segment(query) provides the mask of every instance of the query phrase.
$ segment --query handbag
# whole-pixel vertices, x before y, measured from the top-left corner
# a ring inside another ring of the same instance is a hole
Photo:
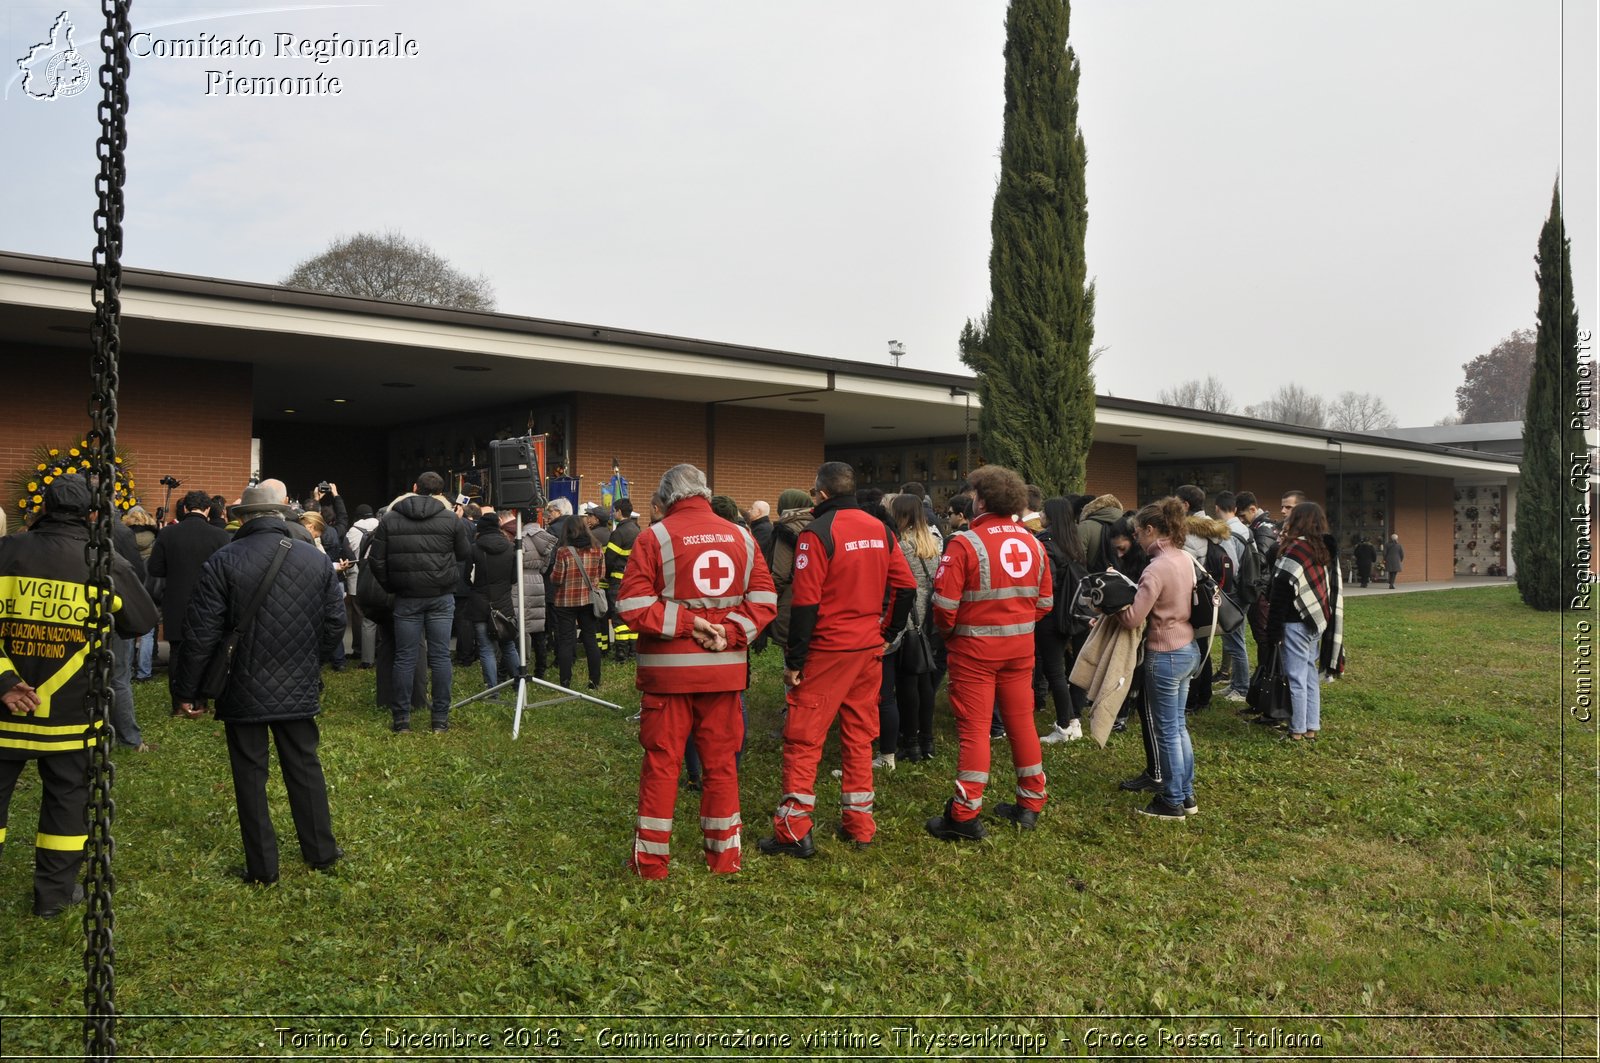
[[[922,629],[907,626],[903,633],[901,642],[896,655],[896,670],[901,673],[913,675],[922,675],[934,672],[936,668],[933,650],[928,638]]]
[[[1262,646],[1260,659],[1251,679],[1246,699],[1248,705],[1264,717],[1275,720],[1287,720],[1291,715],[1291,697],[1287,677],[1281,669],[1281,647],[1275,643],[1269,643]]]
[[[239,644],[252,627],[253,621],[292,547],[291,541],[285,538],[279,540],[272,560],[262,582],[257,588],[240,618],[239,625],[220,640],[208,661],[200,683],[199,693],[202,698],[211,699],[220,697],[227,687]]]
[[[604,591],[598,588],[594,582],[589,578],[583,566],[582,561],[574,548],[566,547],[572,555],[579,572],[588,588],[590,604],[595,617],[603,619],[609,615],[610,610],[609,601]]]
[[[517,622],[515,616],[508,613],[505,607],[498,603],[491,603],[489,607],[489,615],[491,630],[496,641],[503,642],[516,638],[518,634]]]
[[[1202,565],[1191,557],[1195,570],[1195,583],[1192,596],[1190,622],[1198,642],[1209,643],[1218,632],[1231,633],[1238,630],[1245,620],[1243,611],[1219,586],[1216,581]]]

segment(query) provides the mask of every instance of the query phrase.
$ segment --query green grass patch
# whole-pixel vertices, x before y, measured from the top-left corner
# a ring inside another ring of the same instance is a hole
[[[879,776],[879,844],[858,853],[831,841],[838,808],[832,748],[819,781],[818,858],[767,860],[754,850],[779,795],[779,659],[771,652],[758,662],[741,785],[746,847],[742,874],[713,879],[701,863],[694,794],[680,794],[672,877],[656,884],[626,876],[640,753],[626,714],[573,702],[531,710],[513,743],[509,706],[478,704],[457,712],[447,735],[390,736],[367,672],[329,673],[321,728],[336,831],[349,857],[332,876],[300,866],[281,783],[271,786],[284,863],[277,887],[247,887],[228,875],[242,860],[221,725],[169,719],[163,682],[137,688],[151,756],[117,755],[117,990],[124,1052],[292,1055],[274,1025],[350,1038],[347,1055],[440,1051],[417,1042],[384,1048],[385,1029],[491,1035],[494,1051],[600,1053],[599,1031],[787,1033],[776,1054],[927,1054],[933,1033],[983,1033],[990,1047],[940,1043],[931,1054],[1029,1054],[1003,1037],[1046,1036],[1049,1054],[1108,1054],[1089,1031],[1148,1038],[1149,1054],[1215,1054],[1214,1035],[1234,1054],[1544,1054],[1593,1043],[1594,1024],[1545,1018],[1445,1019],[1592,1012],[1595,993],[1594,730],[1569,730],[1563,764],[1556,617],[1527,611],[1508,588],[1357,598],[1347,604],[1349,675],[1324,691],[1324,733],[1317,743],[1289,745],[1237,718],[1222,699],[1193,720],[1200,816],[1182,825],[1146,820],[1114,785],[1143,762],[1136,735],[1045,748],[1052,804],[1033,835],[993,826],[989,842],[964,848],[935,842],[921,828],[950,792],[956,747],[941,696],[939,758]],[[0,1015],[0,1052],[75,1052],[82,999],[81,921],[40,922],[28,914],[37,778],[27,774],[12,804],[9,850],[0,865]],[[1318,1033],[1322,1047],[1236,1047],[1234,1029]],[[635,710],[631,671],[608,665],[603,696]],[[725,1044],[687,1043],[663,1053],[738,1055]],[[417,1015],[538,1016],[537,1020],[380,1018]],[[458,698],[482,685],[476,669],[457,670]],[[895,1044],[894,1026],[914,1026],[925,1041]],[[272,1020],[285,1015],[350,1015],[350,1020]]]

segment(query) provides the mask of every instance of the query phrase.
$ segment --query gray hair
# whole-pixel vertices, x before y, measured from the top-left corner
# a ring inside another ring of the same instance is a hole
[[[657,493],[661,499],[664,508],[669,508],[678,502],[691,497],[703,497],[708,499],[712,496],[703,472],[692,464],[684,463],[673,467],[663,474]]]
[[[289,502],[287,486],[281,479],[265,479],[258,481],[256,486],[263,490],[271,490],[273,498],[280,502],[285,503]]]
[[[573,510],[571,502],[563,496],[550,500],[548,508],[554,510],[561,516],[568,516],[572,515]]]

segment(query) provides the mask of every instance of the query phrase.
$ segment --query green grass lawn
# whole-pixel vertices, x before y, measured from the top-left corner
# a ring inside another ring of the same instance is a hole
[[[120,1043],[124,1053],[293,1055],[649,1054],[596,1039],[617,1034],[788,1034],[792,1054],[1031,1054],[1023,1035],[1043,1037],[1043,1054],[1525,1055],[1594,1051],[1594,1021],[1551,1017],[1595,1011],[1595,730],[1569,726],[1563,754],[1557,617],[1525,610],[1508,587],[1351,599],[1347,614],[1349,675],[1325,691],[1322,739],[1292,746],[1240,720],[1222,700],[1193,720],[1200,816],[1181,824],[1144,819],[1115,784],[1143,763],[1136,735],[1045,748],[1051,805],[1032,835],[995,825],[982,846],[942,845],[921,830],[951,790],[955,747],[941,697],[939,758],[879,777],[879,844],[858,853],[832,841],[838,791],[824,760],[816,860],[765,859],[754,850],[779,794],[779,658],[771,651],[758,663],[742,782],[745,871],[714,879],[701,862],[693,793],[680,795],[672,877],[650,884],[626,876],[640,755],[635,726],[613,711],[572,702],[533,710],[513,743],[509,706],[476,704],[458,712],[447,735],[390,736],[367,671],[330,675],[321,727],[336,830],[349,857],[332,876],[301,866],[281,785],[272,789],[285,866],[277,887],[246,887],[228,874],[242,859],[221,725],[167,718],[164,682],[138,686],[140,713],[155,754],[117,756],[116,940]],[[81,920],[38,921],[28,913],[37,780],[30,772],[13,802],[0,897],[0,1054],[76,1052],[82,999]],[[742,1055],[740,1042],[658,1043],[657,1053]],[[608,666],[604,695],[635,710],[631,672]],[[1319,1035],[1320,1046],[1269,1044],[1274,1030]],[[482,685],[476,669],[457,671],[458,697]],[[284,1025],[324,1035],[298,1044],[273,1032]],[[385,1028],[419,1038],[385,1048]],[[483,1034],[489,1047],[434,1039]],[[1115,1048],[1112,1035],[1150,1040]]]

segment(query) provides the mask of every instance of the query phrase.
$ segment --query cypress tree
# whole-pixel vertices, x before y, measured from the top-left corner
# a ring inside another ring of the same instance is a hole
[[[1532,609],[1557,610],[1569,597],[1562,588],[1576,586],[1570,566],[1576,557],[1576,537],[1588,524],[1570,522],[1584,496],[1570,484],[1572,461],[1581,461],[1587,451],[1581,426],[1588,420],[1578,404],[1580,374],[1578,318],[1571,284],[1570,245],[1564,231],[1558,181],[1549,215],[1541,231],[1537,256],[1539,297],[1534,363],[1524,414],[1523,457],[1512,550],[1520,596]]]
[[[1049,495],[1082,490],[1095,410],[1091,361],[1094,286],[1086,283],[1086,150],[1077,119],[1078,60],[1068,44],[1069,0],[1010,0],[1007,17],[1004,128],[999,182],[993,203],[990,308],[978,322],[968,321],[959,340],[963,360],[977,374],[980,403],[979,436],[986,460],[1011,467]]]

